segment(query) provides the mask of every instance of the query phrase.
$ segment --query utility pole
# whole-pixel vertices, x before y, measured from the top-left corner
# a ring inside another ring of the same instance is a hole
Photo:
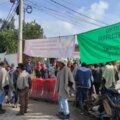
[[[19,29],[18,42],[18,56],[17,54],[18,58],[18,63],[22,63],[23,62],[22,57],[23,59],[23,46],[22,48],[23,44],[23,0],[19,0]]]

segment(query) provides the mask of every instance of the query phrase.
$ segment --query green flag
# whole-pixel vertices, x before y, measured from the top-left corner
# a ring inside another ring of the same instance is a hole
[[[79,46],[81,62],[84,62],[88,64],[101,63],[110,61],[119,60],[120,60],[120,23],[116,23],[118,24],[115,24],[105,27],[90,31],[85,33],[79,34],[78,33],[77,38]]]

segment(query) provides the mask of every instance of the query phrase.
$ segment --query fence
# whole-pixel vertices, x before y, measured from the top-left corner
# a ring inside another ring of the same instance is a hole
[[[56,83],[56,79],[52,78],[53,79],[47,79],[37,78],[33,78],[32,81],[32,90],[30,94],[30,97],[36,99],[41,99],[47,101],[53,102],[57,102],[58,100],[58,94],[54,94],[54,88]]]

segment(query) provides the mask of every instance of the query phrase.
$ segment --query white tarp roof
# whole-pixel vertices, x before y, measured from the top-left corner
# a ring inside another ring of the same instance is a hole
[[[14,64],[16,67],[17,65],[17,53],[12,54],[0,53],[0,57],[1,61],[4,61],[6,58],[6,62],[7,61],[9,65]]]

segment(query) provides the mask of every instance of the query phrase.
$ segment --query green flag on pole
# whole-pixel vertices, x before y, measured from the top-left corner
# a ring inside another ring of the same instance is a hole
[[[78,42],[79,46],[81,62],[84,62],[88,64],[101,63],[110,61],[119,60],[120,60],[120,23],[116,23],[118,24],[115,24],[105,27],[94,30],[84,33],[78,34],[77,37]]]

